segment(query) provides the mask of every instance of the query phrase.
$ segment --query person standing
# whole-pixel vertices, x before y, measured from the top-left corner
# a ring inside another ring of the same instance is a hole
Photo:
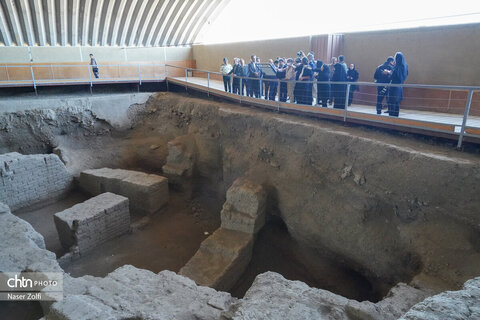
[[[257,55],[256,60],[256,64],[258,68],[259,72],[259,74],[258,78],[260,79],[259,82],[259,97],[261,98],[263,94],[263,80],[262,80],[264,75],[262,69],[260,56],[259,58]]]
[[[340,55],[338,58],[338,62],[342,65],[345,70],[345,72],[348,72],[348,68],[349,69],[345,61],[345,59],[344,55]]]
[[[347,73],[347,81],[352,82],[357,82],[359,78],[359,74],[357,70],[355,68],[355,64],[350,64],[349,69]],[[351,84],[350,88],[348,101],[348,105],[349,107],[352,103],[354,91],[358,91],[359,89],[358,85]]]
[[[334,101],[334,108],[345,109],[346,95],[346,84],[332,84],[332,94]],[[342,64],[337,62],[334,66],[334,73],[332,77],[332,82],[347,82],[347,74]]]
[[[253,55],[252,54],[250,63],[248,65],[248,72],[249,78],[254,78],[248,80],[250,88],[250,93],[252,94],[248,96],[255,96],[256,98],[260,98],[260,83],[258,79],[260,76],[260,70],[256,62],[257,60],[255,55]]]
[[[328,65],[323,63],[320,59],[317,62],[317,67],[314,71],[317,73],[316,80],[323,83],[317,83],[317,104],[321,103],[322,107],[327,107],[327,102],[330,98],[330,69]]]
[[[390,71],[394,70],[393,69],[393,65],[394,59],[391,55],[383,64],[377,67],[374,74],[374,78],[376,83],[389,83],[390,81],[391,75]],[[383,99],[386,98],[388,92],[387,87],[383,86],[377,86],[377,95],[376,110],[377,114],[381,114]]]
[[[334,72],[335,68],[335,63],[336,65],[338,61],[337,57],[332,57],[331,60],[331,64],[329,65],[330,71],[330,79],[334,78],[333,77]],[[331,87],[329,100],[328,104],[331,105],[333,104],[334,97],[333,88],[333,84]]]
[[[403,84],[408,76],[408,65],[404,56],[402,52],[397,52],[395,56],[395,64],[394,68],[391,72],[391,84]],[[388,112],[390,116],[398,117],[399,115],[400,104],[403,99],[403,87],[389,87],[387,100],[388,102]]]
[[[280,58],[278,64],[278,66],[276,76],[280,81],[279,96],[279,101],[282,102],[286,102],[287,98],[287,89],[286,74],[287,68],[284,63],[286,61],[282,58]]]
[[[248,65],[245,64],[245,60],[242,58],[240,61],[241,66],[243,69],[243,77],[246,77],[241,79],[241,95],[245,95],[250,96],[250,86],[248,81],[249,80],[244,78],[249,77],[249,74]]]
[[[95,78],[99,78],[99,71],[97,62],[93,55],[94,54],[89,54],[90,60],[90,64],[92,67],[92,71],[95,77]]]
[[[297,87],[298,96],[297,101],[299,104],[303,104],[312,105],[312,83],[304,83],[313,80],[313,72],[309,65],[308,58],[304,57],[301,63],[302,63],[298,80]]]
[[[316,62],[313,51],[310,51],[307,56],[307,57],[309,61],[309,65],[312,71],[316,69]],[[312,96],[313,94],[312,100],[317,97],[317,85],[312,84]],[[315,75],[314,76],[315,78]]]
[[[231,77],[230,75],[232,70],[233,70],[232,66],[228,63],[228,59],[226,57],[223,59],[223,63],[220,68],[220,73],[221,73],[223,77],[223,81],[225,90],[225,92],[232,92],[231,83]]]
[[[293,59],[289,58],[288,60],[287,58],[287,65],[285,79],[287,82],[287,94],[289,98],[290,103],[294,103],[294,93],[296,74],[296,69],[293,63]]]
[[[232,85],[233,93],[236,94],[240,94],[241,89],[240,86],[241,82],[241,78],[240,78],[243,74],[243,69],[240,64],[240,59],[238,58],[234,58],[234,64],[233,68],[231,72],[234,76],[233,78]]]

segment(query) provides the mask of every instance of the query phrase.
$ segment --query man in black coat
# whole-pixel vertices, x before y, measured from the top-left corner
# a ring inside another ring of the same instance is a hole
[[[250,63],[248,65],[248,70],[249,78],[259,78],[261,73],[261,71],[256,62],[257,62],[256,55],[252,55]],[[260,81],[256,79],[249,79],[248,81],[250,86],[251,94],[253,94],[256,98],[260,98]]]
[[[374,74],[374,78],[376,83],[389,83],[391,78],[391,72],[389,72],[393,70],[393,63],[394,59],[391,55],[383,64],[377,67]],[[381,114],[382,106],[383,99],[386,98],[388,92],[387,87],[379,86],[377,88],[377,101],[376,108],[377,114]]]

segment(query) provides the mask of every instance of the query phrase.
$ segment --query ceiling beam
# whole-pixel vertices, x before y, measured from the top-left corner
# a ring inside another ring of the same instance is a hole
[[[12,41],[11,36],[7,23],[6,17],[2,6],[0,6],[0,31],[2,34],[4,41],[5,46],[10,46],[12,45]]]
[[[198,17],[205,9],[206,5],[207,5],[212,1],[210,0],[203,0],[203,1],[200,6],[194,13],[194,14],[190,20],[189,20],[187,25],[181,35],[180,39],[177,44],[185,44],[186,39],[194,23]]]
[[[20,4],[22,16],[24,23],[25,29],[27,36],[28,45],[33,47],[36,43],[35,42],[35,34],[34,32],[32,19],[30,7],[28,0],[20,0]]]
[[[155,40],[152,45],[155,46],[157,46],[158,45],[160,41],[164,31],[166,27],[171,21],[171,16],[179,2],[179,0],[174,0],[174,2],[168,9],[167,15],[166,16],[162,23],[159,31]]]
[[[181,6],[168,26],[167,31],[163,39],[161,46],[166,46],[167,44],[168,39],[170,36],[178,20],[182,15],[183,17],[182,13],[185,14],[184,10],[185,10],[186,5],[188,4],[191,6],[193,5],[192,1],[183,1],[182,5]]]
[[[127,1],[125,0],[121,0],[117,13],[115,16],[115,21],[111,39],[110,44],[110,45],[115,47],[118,36],[118,32],[120,24],[126,4]]]
[[[83,15],[82,39],[81,41],[82,45],[82,46],[86,46],[88,44],[89,36],[89,35],[90,15],[92,0],[85,0],[85,3]]]
[[[99,30],[101,18],[102,16],[102,12],[104,0],[97,0],[95,11],[94,19],[93,23],[92,38],[91,44],[92,46],[96,46],[98,41]]]
[[[192,13],[192,11],[196,6],[199,0],[194,0],[194,1],[189,7],[187,11],[183,16],[182,19],[175,32],[170,43],[172,45],[176,45],[180,33],[183,29],[185,26],[186,22],[190,20]]]
[[[164,0],[160,9],[152,25],[152,27],[149,31],[148,35],[147,40],[145,43],[145,46],[150,46],[152,45],[151,42],[154,35],[154,33],[163,14],[168,4],[172,1],[168,0]]]
[[[219,1],[212,0],[210,4],[208,6],[203,12],[198,20],[195,24],[191,31],[190,31],[186,40],[183,44],[191,44],[196,36],[198,32],[198,30],[202,28],[204,23],[207,21],[207,18],[209,14],[210,13],[215,9],[219,2]]]
[[[73,46],[77,46],[78,44],[78,35],[79,15],[79,4],[80,0],[73,0],[72,3],[72,41],[71,45]]]
[[[130,24],[131,19],[134,12],[134,10],[138,1],[139,0],[130,0],[131,4],[128,11],[127,12],[125,23],[124,22],[120,40],[119,45],[122,46],[126,45],[126,39]]]
[[[101,44],[103,46],[107,45],[108,37],[111,21],[114,5],[116,0],[106,0],[109,1],[108,4],[108,5],[105,18],[105,23],[103,27],[103,30]]]
[[[57,44],[57,35],[56,26],[55,5],[55,0],[47,0],[47,4],[48,22],[49,28],[50,40],[49,42],[51,46],[56,46]]]
[[[16,41],[16,45],[19,46],[23,46],[24,44],[24,40],[22,31],[16,7],[13,0],[6,0],[5,3],[6,3],[7,11],[8,14],[12,23],[13,30]]]
[[[141,46],[144,44],[144,40],[145,34],[151,19],[158,5],[159,1],[160,0],[154,0],[152,5],[147,13],[147,15],[141,30],[140,35],[138,39],[137,46]],[[155,30],[153,29],[154,30],[149,30],[152,32]]]
[[[133,27],[131,33],[130,38],[128,42],[128,46],[133,46],[134,44],[138,29],[140,23],[146,7],[148,3],[148,1],[142,1],[142,2],[137,15],[135,19]]]
[[[67,0],[60,0],[59,2],[60,18],[60,26],[61,44],[62,46],[66,46],[68,41],[68,5]]]

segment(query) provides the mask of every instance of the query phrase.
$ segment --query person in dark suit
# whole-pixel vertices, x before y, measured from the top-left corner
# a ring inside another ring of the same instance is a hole
[[[243,77],[248,77],[248,67],[245,63],[245,60],[241,59],[240,60],[240,69],[242,79],[241,77],[240,81],[240,93],[243,97],[244,94],[248,95],[247,90],[248,92],[248,86],[247,88],[248,81]]]
[[[312,83],[305,83],[313,80],[313,70],[310,68],[308,58],[304,57],[302,60],[302,64],[301,69],[299,75],[297,86],[298,93],[298,97],[297,101],[299,104],[303,104],[312,105]]]
[[[276,76],[281,82],[280,81],[279,96],[279,101],[284,102],[286,102],[288,97],[287,88],[288,83],[285,81],[287,68],[285,64],[285,60],[283,58],[279,58],[278,66]]]
[[[317,104],[321,103],[322,107],[327,107],[327,102],[330,98],[330,83],[317,83]],[[330,69],[328,65],[323,63],[321,60],[318,60],[316,66],[317,67],[313,70],[317,73],[316,77],[317,81],[326,82],[330,82]]]
[[[390,71],[392,71],[394,66],[393,65],[394,59],[391,55],[383,64],[377,67],[374,74],[374,78],[376,83],[389,83],[390,81],[391,75]],[[377,86],[377,99],[376,108],[377,114],[381,114],[382,106],[383,99],[386,98],[388,92],[387,87],[381,86]]]
[[[408,76],[408,65],[404,56],[402,52],[397,52],[395,56],[395,64],[394,68],[391,72],[391,84],[403,84]],[[387,100],[388,102],[388,110],[390,116],[399,117],[399,112],[400,104],[403,99],[403,87],[389,87]]]
[[[250,92],[249,96],[255,96],[256,98],[260,98],[260,81],[258,80],[260,76],[260,70],[256,62],[257,60],[255,55],[253,55],[252,54],[250,63],[248,65],[248,77],[251,78],[255,78],[253,79],[249,79],[248,81],[250,88]]]
[[[240,64],[240,59],[238,58],[234,58],[234,64],[233,68],[231,72],[234,75],[232,83],[232,92],[235,94],[240,94],[241,89],[240,87],[241,79],[239,78],[243,73],[243,69]]]
[[[359,78],[359,74],[357,70],[355,68],[355,64],[350,64],[349,69],[347,72],[347,81],[352,82],[357,82]],[[350,87],[348,103],[348,107],[349,106],[352,104],[353,96],[354,92],[359,90],[359,89],[358,85],[356,85],[352,84]]]
[[[342,64],[337,62],[334,66],[334,72],[332,78],[332,82],[334,82],[332,85],[332,94],[334,101],[334,108],[344,109],[346,100],[346,84],[335,84],[335,82],[347,82],[347,74]]]

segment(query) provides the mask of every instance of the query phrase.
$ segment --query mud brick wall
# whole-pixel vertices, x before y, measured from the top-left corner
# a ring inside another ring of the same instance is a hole
[[[126,233],[130,230],[130,222],[129,203],[128,198],[122,196],[107,192],[92,198],[54,215],[54,220],[62,246],[68,249],[73,246],[77,246],[80,254],[87,252],[100,244]]]
[[[65,195],[71,188],[73,178],[57,155],[51,154],[24,155],[14,152],[0,155],[0,201],[10,206],[12,211],[40,203],[55,200]]]

